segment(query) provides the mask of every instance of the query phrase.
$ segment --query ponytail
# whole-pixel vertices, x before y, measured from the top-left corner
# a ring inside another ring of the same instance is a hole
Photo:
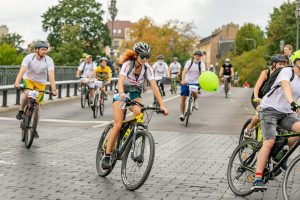
[[[121,59],[121,63],[124,63],[129,60],[136,60],[138,56],[138,54],[134,51],[129,49],[128,48],[122,56]]]

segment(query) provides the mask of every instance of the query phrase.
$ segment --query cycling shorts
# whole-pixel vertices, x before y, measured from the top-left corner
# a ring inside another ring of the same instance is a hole
[[[26,89],[27,88],[34,90],[45,91],[46,87],[46,84],[40,83],[27,79],[23,79],[23,83]],[[39,103],[42,102],[42,101],[44,97],[44,92],[39,92],[39,94],[37,100]]]
[[[141,98],[141,92],[138,91],[128,92],[125,91],[125,94],[129,94],[130,101],[131,100],[135,100],[133,99]],[[115,90],[114,98],[113,97],[113,102],[117,101],[115,98],[116,97],[119,95],[117,90]]]
[[[183,85],[181,85],[181,94],[179,95],[184,96],[186,97],[189,96],[189,85],[193,85],[198,86],[200,85],[196,83],[195,84]]]

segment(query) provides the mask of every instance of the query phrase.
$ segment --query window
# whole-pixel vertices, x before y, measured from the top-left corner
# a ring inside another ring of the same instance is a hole
[[[117,33],[117,29],[113,29],[113,34]]]
[[[119,48],[119,41],[117,40],[113,40],[112,44],[112,48],[115,49]]]
[[[120,29],[118,29],[118,34],[121,34],[122,30]]]

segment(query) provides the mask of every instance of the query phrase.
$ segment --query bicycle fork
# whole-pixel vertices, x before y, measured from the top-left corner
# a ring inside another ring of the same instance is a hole
[[[133,148],[131,152],[131,157],[133,161],[141,163],[143,162],[144,158],[143,158],[145,146],[145,138],[146,137],[142,136],[142,142],[140,151],[141,152],[136,152],[135,148],[136,150],[136,134],[138,129],[136,125],[134,128],[134,129],[131,130],[134,131],[133,137],[132,138],[132,142]],[[139,155],[134,155],[137,154],[138,154],[139,153]]]

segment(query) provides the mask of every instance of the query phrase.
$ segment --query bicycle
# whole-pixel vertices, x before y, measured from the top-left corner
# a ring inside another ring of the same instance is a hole
[[[199,85],[193,85],[187,84],[189,88],[189,95],[186,99],[185,104],[185,114],[184,112],[185,120],[185,127],[187,127],[189,120],[189,118],[192,113],[194,109],[194,101],[193,92],[198,92],[199,87],[197,86]]]
[[[90,100],[89,102],[90,98],[89,97],[90,89],[88,85],[88,82],[86,78],[84,78],[80,79],[83,81],[83,85],[82,85],[80,90],[81,92],[81,107],[84,108],[85,108],[86,104],[87,101],[89,108],[90,106]]]
[[[163,97],[163,92],[160,86],[161,81],[161,77],[156,77],[156,80],[157,86],[159,90],[161,97]],[[153,106],[159,108],[160,106],[155,96],[154,95],[154,99]]]
[[[104,82],[100,81],[98,82],[100,82],[98,86],[98,88],[95,92],[94,102],[93,106],[95,107],[91,110],[93,110],[93,117],[96,118],[97,118],[98,113],[98,109],[101,116],[102,116],[104,112],[104,104],[105,98],[103,92],[101,92],[100,87],[105,85]]]
[[[101,166],[102,162],[102,158],[104,154],[106,149],[107,137],[109,133],[113,126],[113,123],[111,123],[107,126],[103,132],[98,145],[96,156],[96,168],[99,176],[104,177],[110,174],[116,164],[117,160],[122,160],[121,171],[121,178],[124,185],[127,189],[132,191],[137,189],[141,187],[147,179],[150,173],[154,161],[155,151],[155,145],[154,140],[152,134],[148,130],[148,125],[151,119],[154,112],[159,114],[164,112],[160,109],[155,107],[145,107],[141,104],[135,101],[128,101],[126,106],[129,107],[129,106],[138,105],[141,109],[141,114],[132,119],[126,121],[125,119],[127,107],[125,111],[123,124],[118,137],[111,156],[113,160],[111,169],[103,170]],[[131,172],[129,170],[140,170],[140,173],[135,174],[135,171]],[[145,115],[147,117],[144,123],[143,119]],[[146,168],[143,170],[139,168],[145,167]],[[148,111],[153,111],[150,113],[146,112]],[[148,163],[145,165],[146,161]],[[137,178],[137,180],[133,179]]]
[[[229,83],[228,79],[230,79],[230,75],[223,75],[224,85],[224,90],[225,98],[228,98],[229,87]]]
[[[30,148],[33,142],[34,138],[34,137],[37,133],[38,116],[39,110],[39,104],[37,100],[39,93],[40,92],[48,94],[52,94],[52,92],[46,91],[33,90],[29,88],[21,87],[20,90],[29,90],[28,95],[27,103],[25,107],[20,126],[22,132],[21,136],[21,140],[25,143],[25,148]]]
[[[230,189],[232,190],[232,192],[238,196],[247,196],[255,191],[250,189],[251,186],[255,177],[255,169],[257,157],[257,154],[262,146],[262,142],[258,142],[257,140],[250,139],[241,143],[234,151],[230,159],[228,166],[227,173],[227,177]],[[292,147],[288,149],[287,144],[287,139],[290,137],[300,136],[300,133],[285,133],[277,137],[274,146],[272,147],[270,155],[263,173],[263,179],[265,183],[279,175],[282,170],[283,165],[286,163],[290,155],[297,149],[300,144],[300,137],[297,141]],[[291,173],[291,172],[299,161],[300,160],[300,156],[299,154],[289,166],[285,173],[283,183],[283,192],[285,200],[292,200],[291,195],[293,195],[292,191],[296,191],[299,189],[299,168],[296,168],[296,173]],[[289,178],[298,178],[296,182],[289,181]],[[293,184],[297,185],[292,189],[291,188]],[[238,157],[237,161],[234,160]],[[233,173],[237,173],[234,176]],[[291,192],[291,194],[287,193]]]
[[[177,78],[177,73],[173,73],[175,74],[171,74],[170,78],[171,82],[171,91],[170,89],[171,93],[172,94],[177,94],[177,83],[176,76]]]

